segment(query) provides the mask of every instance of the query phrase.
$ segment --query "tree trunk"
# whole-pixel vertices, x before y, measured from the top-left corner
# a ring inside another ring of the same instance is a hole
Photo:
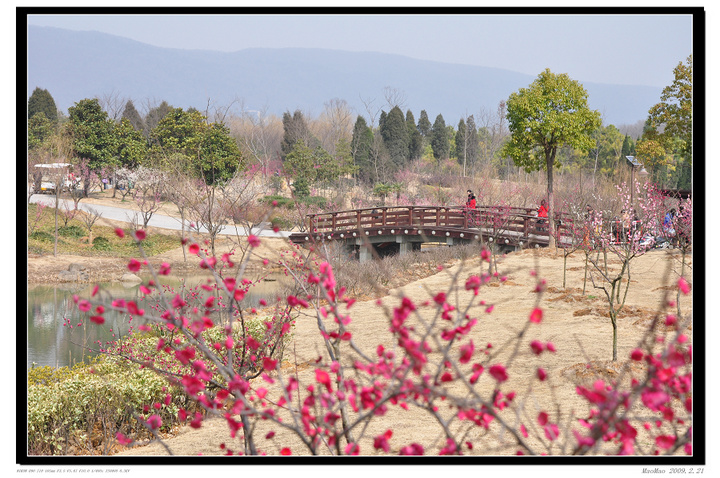
[[[548,200],[548,212],[549,234],[549,247],[552,248],[556,247],[555,233],[556,229],[553,184],[553,171],[555,156],[555,148],[550,151],[546,151],[546,156],[547,178],[548,182],[547,186]]]

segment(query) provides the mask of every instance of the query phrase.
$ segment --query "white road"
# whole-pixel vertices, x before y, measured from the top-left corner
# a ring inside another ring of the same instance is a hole
[[[102,218],[123,222],[132,223],[135,216],[140,212],[131,209],[100,205],[90,204],[84,204],[81,199],[78,208],[87,212],[90,210],[100,213]],[[251,234],[262,237],[271,237],[284,238],[288,237],[291,233],[287,231],[278,231],[276,234],[272,229],[256,228],[251,228],[249,232],[244,228],[233,225],[227,225],[222,228],[219,234],[228,235],[234,235],[247,236]],[[153,214],[148,224],[148,226],[173,230],[181,230],[181,223],[180,219],[168,216],[157,214]],[[48,206],[54,207],[55,203],[55,196],[40,194],[33,194],[30,199],[30,203],[44,204]],[[71,200],[60,198],[60,206],[62,209],[64,203],[68,203],[69,207],[74,207]],[[186,220],[185,230],[190,230],[190,222]],[[200,232],[206,232],[205,228],[200,228]],[[194,232],[198,229],[193,228]]]

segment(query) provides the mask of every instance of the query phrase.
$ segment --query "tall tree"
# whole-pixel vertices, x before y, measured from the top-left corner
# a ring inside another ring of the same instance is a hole
[[[350,148],[354,164],[356,168],[358,177],[363,180],[369,180],[372,176],[372,169],[371,153],[374,141],[372,129],[368,126],[364,116],[358,116],[355,123]]]
[[[642,158],[642,150],[655,150],[659,147],[666,151],[668,160],[673,159],[669,156],[676,153],[679,157],[677,166],[681,169],[680,174],[683,179],[681,187],[690,187],[692,159],[692,91],[693,67],[692,54],[686,60],[686,64],[679,63],[674,70],[674,78],[673,83],[663,89],[660,102],[652,107],[649,112],[649,126],[643,134],[643,139],[637,143],[638,154],[643,160],[652,158]],[[646,140],[652,144],[642,145]]]
[[[380,127],[380,133],[390,156],[391,161],[396,169],[407,163],[408,153],[409,136],[404,114],[399,107],[395,106],[390,111]]]
[[[511,137],[502,150],[504,154],[512,158],[516,165],[524,167],[527,172],[543,169],[547,170],[547,188],[551,247],[555,247],[555,231],[553,177],[553,168],[561,166],[556,157],[558,149],[567,145],[584,152],[593,147],[592,132],[601,125],[600,112],[589,109],[587,100],[588,94],[582,85],[565,74],[554,74],[546,68],[530,86],[511,94],[507,102],[507,114]]]
[[[320,145],[320,141],[312,134],[303,114],[301,110],[296,110],[292,115],[288,112],[285,112],[282,119],[284,132],[283,139],[281,145],[281,151],[283,159],[292,151],[296,143],[302,140],[306,146],[312,149]]]
[[[76,157],[89,159],[88,165],[91,171],[97,171],[104,167],[118,166],[117,150],[118,145],[114,122],[110,119],[105,111],[100,106],[98,98],[82,100],[69,108],[69,116],[68,131],[72,139],[72,148]]]
[[[444,119],[440,113],[436,118],[432,128],[431,145],[434,158],[439,160],[448,158],[450,153],[450,137]]]
[[[408,110],[406,114],[406,123],[408,130],[408,159],[412,161],[418,159],[422,156],[423,148],[423,138],[415,122],[412,111]]]
[[[42,112],[51,123],[57,123],[58,119],[58,113],[56,104],[52,96],[47,89],[41,89],[37,86],[28,100],[28,119],[32,118],[37,113]]]
[[[152,131],[165,116],[168,113],[174,108],[165,101],[161,101],[160,105],[154,106],[147,105],[147,112],[144,119],[144,127],[143,134],[149,139]]]
[[[190,158],[193,170],[195,176],[203,179],[209,185],[220,183],[231,179],[237,170],[244,167],[245,161],[235,140],[230,136],[228,128],[224,124],[214,123],[207,124],[206,119],[199,111],[185,111],[181,108],[175,108],[168,112],[152,132],[151,138],[153,142],[153,155],[162,161],[168,166],[167,159],[178,153]]]
[[[425,110],[421,110],[420,117],[418,121],[418,129],[423,137],[424,138],[428,138],[432,131],[432,124],[429,120],[427,112]]]
[[[121,119],[127,119],[135,130],[142,132],[144,131],[145,127],[143,119],[137,109],[136,109],[132,100],[128,100],[125,105],[124,109],[122,113]]]
[[[55,129],[52,122],[45,116],[44,112],[40,111],[31,116],[28,122],[28,134],[27,145],[29,150],[36,150],[41,148],[49,139]]]
[[[459,121],[457,131],[455,135],[455,153],[458,163],[463,166],[463,176],[467,176],[467,167],[468,163],[467,156],[467,141],[468,143],[467,130],[465,121],[462,117]]]
[[[139,130],[134,127],[129,119],[123,118],[115,129],[118,141],[118,155],[120,166],[131,168],[135,168],[143,163],[148,153],[148,145],[147,141]]]
[[[466,126],[467,132],[467,161],[470,168],[474,167],[478,160],[479,144],[478,128],[477,127],[473,115],[468,117]]]

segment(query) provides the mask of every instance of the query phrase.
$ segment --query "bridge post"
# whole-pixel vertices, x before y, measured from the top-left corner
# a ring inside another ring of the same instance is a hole
[[[359,252],[358,256],[359,262],[366,262],[372,260],[373,257],[372,252],[372,245],[368,243],[364,243],[359,245]]]

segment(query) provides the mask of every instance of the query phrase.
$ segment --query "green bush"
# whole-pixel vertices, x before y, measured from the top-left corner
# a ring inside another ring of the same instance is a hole
[[[28,236],[32,239],[33,239],[45,242],[53,242],[54,240],[54,236],[46,232],[42,231],[36,231]]]
[[[103,236],[99,236],[93,240],[93,246],[92,244],[93,249],[105,251],[107,251],[111,249],[111,245],[109,240]]]
[[[294,208],[295,203],[293,199],[278,195],[267,196],[263,197],[260,201],[268,205],[272,205],[275,200],[277,207],[281,207],[290,209]]]
[[[149,370],[131,369],[125,365],[100,358],[89,364],[78,364],[71,368],[65,367],[56,370],[49,367],[37,367],[28,371],[28,420],[27,425],[28,455],[46,455],[69,454],[72,447],[86,449],[95,447],[91,434],[100,432],[106,441],[113,441],[117,431],[136,439],[146,437],[148,432],[142,424],[137,421],[138,416],[148,416],[153,413],[161,415],[164,430],[176,423],[177,412],[188,398],[178,389],[169,391],[166,379]],[[164,404],[167,392],[173,397],[169,405]],[[155,402],[163,404],[158,410],[152,406]],[[143,410],[145,406],[151,407],[147,414]]]
[[[77,238],[82,237],[86,235],[86,231],[82,228],[78,226],[74,225],[70,225],[68,226],[60,226],[58,229],[58,234],[64,237],[68,237]]]

